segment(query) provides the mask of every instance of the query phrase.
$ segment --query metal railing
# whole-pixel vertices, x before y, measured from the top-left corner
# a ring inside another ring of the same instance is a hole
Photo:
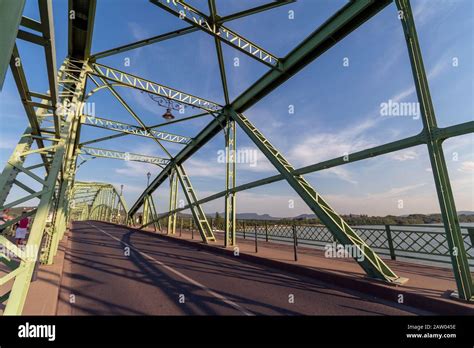
[[[352,226],[355,232],[374,250],[380,255],[394,260],[399,259],[413,259],[450,265],[451,261],[443,225],[375,225],[373,226]],[[293,245],[295,252],[295,258],[297,258],[296,246],[302,246],[313,247],[317,249],[324,249],[327,245],[335,242],[334,237],[324,225],[306,224],[301,221],[288,222],[257,220],[237,220],[236,229],[237,236],[241,238],[259,241],[284,243]],[[474,226],[461,226],[462,234],[469,261],[469,266],[474,267]],[[189,217],[178,217],[176,233],[180,234],[182,230],[192,230],[197,229]],[[213,230],[224,230],[224,225],[223,219],[208,218],[209,222]],[[166,226],[167,219],[163,219],[161,225]]]
[[[352,226],[356,233],[373,249],[379,254],[395,260],[399,258],[405,258],[444,263],[450,263],[450,256],[443,225],[388,225],[378,226]],[[252,238],[256,230],[258,240],[281,242],[311,246],[320,249],[331,243],[335,242],[334,238],[326,227],[321,225],[310,225],[296,222],[289,225],[271,221],[257,222],[259,223],[239,220],[237,226],[237,235],[244,238]],[[469,265],[474,267],[474,227],[461,225],[462,234],[469,261]],[[294,242],[293,230],[295,231],[297,242]]]

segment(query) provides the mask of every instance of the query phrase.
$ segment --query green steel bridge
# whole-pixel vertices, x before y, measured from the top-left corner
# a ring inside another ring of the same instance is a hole
[[[242,191],[280,181],[286,181],[323,223],[337,242],[357,249],[365,258],[355,260],[368,276],[389,284],[404,284],[408,280],[396,274],[378,254],[340,216],[305,178],[305,174],[362,160],[423,144],[427,147],[444,225],[444,230],[459,299],[471,301],[474,297],[474,287],[443,152],[443,140],[474,132],[474,121],[443,128],[438,127],[409,0],[394,0],[404,32],[424,129],[417,135],[300,168],[294,168],[243,113],[323,54],[390,4],[391,0],[352,0],[336,12],[284,57],[276,56],[226,26],[227,22],[289,4],[294,0],[278,0],[225,16],[219,16],[214,0],[208,0],[209,15],[180,0],[150,0],[149,6],[154,6],[184,20],[186,27],[102,52],[90,52],[95,20],[96,0],[69,0],[68,55],[64,62],[56,63],[55,38],[51,0],[38,0],[40,22],[23,15],[25,0],[0,1],[0,79],[1,83],[10,68],[27,117],[26,128],[0,176],[0,211],[16,207],[35,198],[40,201],[35,208],[27,213],[33,220],[25,251],[19,248],[4,235],[0,235],[0,260],[10,269],[0,279],[0,285],[12,284],[7,292],[0,294],[7,315],[17,315],[22,313],[35,268],[52,264],[60,242],[71,221],[100,220],[131,226],[139,213],[143,218],[141,228],[153,226],[166,217],[168,235],[176,233],[177,213],[189,209],[202,241],[209,244],[218,243],[201,204],[220,198],[225,198],[224,247],[234,247],[236,243],[236,195]],[[166,40],[170,40],[199,30],[214,38],[225,105],[221,105],[141,76],[137,76],[100,63],[102,58]],[[127,207],[121,192],[109,183],[83,182],[76,180],[76,172],[80,164],[80,155],[152,163],[162,168],[131,207]],[[213,138],[223,134],[226,146],[226,186],[223,191],[204,198],[198,196],[185,169],[186,160]],[[128,87],[180,104],[199,108],[202,113],[154,125],[146,125],[120,94],[120,87]],[[278,175],[236,186],[235,157],[237,126],[245,133],[278,171]],[[229,97],[222,45],[226,45],[245,54],[268,68],[267,72],[232,101]],[[29,88],[17,46],[18,39],[43,48],[47,71],[48,91],[34,91]],[[110,92],[136,122],[129,124],[84,113],[84,105],[92,94]],[[89,146],[105,140],[128,136],[151,138],[169,157],[161,158]],[[173,134],[165,131],[167,125],[197,118],[210,114],[214,118],[195,135]],[[168,180],[170,185],[169,211],[158,215],[151,195]],[[81,143],[81,135],[91,126],[117,133]],[[20,174],[29,177],[42,187],[38,190],[22,183]],[[188,204],[178,208],[177,200],[180,185]],[[174,157],[166,147],[170,142],[183,147]],[[14,187],[25,194],[20,198],[9,198]],[[5,229],[19,221],[17,217],[3,225]],[[86,94],[86,84],[92,84],[93,88]]]

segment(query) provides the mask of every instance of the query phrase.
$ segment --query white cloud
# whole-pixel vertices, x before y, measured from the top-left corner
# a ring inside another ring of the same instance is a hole
[[[474,161],[464,161],[463,163],[462,161],[460,168],[458,168],[458,171],[468,173],[473,173],[474,175]]]
[[[418,158],[419,156],[417,152],[413,150],[408,150],[406,151],[395,153],[391,156],[393,160],[401,161],[412,160]]]
[[[150,181],[157,175],[160,170],[158,166],[152,164],[140,162],[125,161],[123,167],[115,170],[115,173],[118,174],[130,177],[143,177],[146,181],[146,175],[149,171],[152,175]]]

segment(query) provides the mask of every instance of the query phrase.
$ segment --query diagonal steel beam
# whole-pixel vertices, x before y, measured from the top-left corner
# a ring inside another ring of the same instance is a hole
[[[385,263],[329,205],[302,175],[294,174],[295,169],[291,165],[283,156],[244,115],[230,111],[230,116],[238,123],[240,127],[274,166],[309,207],[324,224],[340,244],[357,249],[356,255],[364,255],[363,259],[356,257],[354,258],[369,276],[390,283],[402,283],[406,281],[397,276]]]
[[[192,25],[187,27],[151,37],[131,43],[96,53],[90,56],[90,60],[93,61],[113,55],[126,52],[138,48],[164,41],[201,30],[199,27]],[[259,6],[223,17],[217,17],[215,21],[219,24],[222,24],[226,22],[241,18],[288,4],[297,1],[295,0],[276,0],[278,1]]]
[[[269,71],[233,101],[232,108],[237,112],[243,112],[249,108],[276,88],[282,84],[299,71],[361,25],[393,1],[389,0],[359,0],[357,1],[351,1],[337,12],[310,35],[285,57],[281,59],[280,64],[281,71],[274,69]]]
[[[56,136],[59,137],[60,131],[60,119],[58,115],[56,115],[56,106],[58,102],[58,86],[57,75],[56,52],[54,25],[52,2],[52,0],[39,0],[38,3],[43,37],[45,41],[44,48],[48,78],[49,94],[51,98],[52,109],[54,117],[54,124]]]
[[[176,173],[181,184],[183,191],[186,198],[190,207],[194,221],[197,227],[203,241],[205,243],[216,240],[206,216],[200,204],[197,203],[198,199],[189,177],[185,171],[183,165],[176,165]]]
[[[279,59],[274,55],[245,38],[234,31],[222,25],[215,22],[210,18],[195,8],[181,0],[150,0],[150,2],[190,24],[198,27],[204,31],[230,46],[259,61],[271,67],[278,67],[279,63]]]
[[[295,2],[297,0],[276,0],[276,1],[258,6],[245,10],[229,15],[222,17],[218,17],[217,22],[220,24],[225,22],[234,20],[242,18],[251,15],[255,14],[272,9]]]
[[[221,113],[216,118],[195,137],[193,142],[180,151],[174,158],[172,163],[168,164],[149,185],[131,208],[129,212],[130,216],[134,215],[138,210],[142,204],[144,197],[148,194],[150,194],[156,190],[168,177],[171,173],[174,167],[174,164],[180,164],[195,153],[202,146],[215,136],[221,129],[223,120],[225,122],[225,116]]]
[[[96,63],[91,63],[90,66],[89,74],[95,75],[113,82],[118,83],[124,86],[133,88],[179,102],[190,106],[197,107],[210,112],[219,111],[222,107],[218,104],[213,102],[163,85],[157,83],[119,70],[111,67]]]
[[[192,138],[161,131],[157,131],[152,129],[144,129],[140,127],[125,123],[117,121],[96,117],[94,116],[82,115],[82,124],[85,125],[114,131],[123,133],[128,134],[151,138],[156,138],[160,140],[174,143],[183,144],[189,144],[192,140]]]
[[[105,79],[101,78],[100,79],[103,84],[107,85],[107,87],[112,94],[123,106],[130,114],[133,118],[137,121],[144,131],[148,129],[141,119],[131,108],[126,102]],[[171,159],[173,157],[172,156],[170,152],[165,148],[163,144],[161,144],[161,141],[152,134],[153,139]]]
[[[122,53],[134,49],[149,45],[155,43],[160,42],[181,36],[190,33],[195,32],[199,30],[199,28],[192,26],[188,26],[188,27],[180,29],[163,34],[155,36],[128,44],[97,53],[92,55],[91,60],[95,61],[95,60],[107,57],[112,55]]]
[[[1,46],[0,55],[0,91],[2,90],[5,77],[15,44],[26,0],[19,0],[15,1],[0,1],[0,48]]]
[[[282,69],[272,69],[236,99],[232,104],[234,110],[242,112],[275,89],[304,67],[361,25],[389,4],[390,0],[371,1],[367,0],[356,1],[350,2],[324,23],[283,59]],[[195,137],[195,141],[186,147],[175,156],[175,163],[181,163],[198,150],[222,130],[226,115],[221,113],[213,120]],[[166,179],[170,173],[172,167],[167,165],[145,190],[129,211],[131,215],[135,214],[143,203],[144,197],[158,188]]]
[[[85,60],[89,58],[90,54],[95,19],[96,5],[96,0],[90,0],[86,1],[82,0],[70,0],[68,12],[69,16],[68,41],[68,52],[70,57],[81,60]]]

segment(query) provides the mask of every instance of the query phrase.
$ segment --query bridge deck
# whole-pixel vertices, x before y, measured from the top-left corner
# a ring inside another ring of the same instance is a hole
[[[245,239],[238,237],[237,242],[241,254],[245,254],[253,257],[257,256],[267,264],[271,265],[273,260],[280,264],[278,267],[291,270],[293,266],[297,265],[304,269],[303,274],[312,273],[312,277],[320,278],[327,282],[338,284],[342,286],[370,293],[378,297],[391,301],[396,301],[400,293],[404,295],[404,304],[431,311],[435,309],[437,314],[465,314],[474,315],[474,304],[463,301],[455,300],[450,296],[456,286],[452,270],[448,267],[442,267],[413,260],[384,260],[395,273],[410,280],[401,286],[394,287],[380,282],[368,279],[360,266],[351,258],[326,258],[324,250],[308,247],[298,247],[298,261],[294,263],[294,246],[287,243],[266,242],[260,239],[258,241],[258,253],[255,253],[254,233],[249,232]],[[194,232],[194,240],[191,231],[185,230],[167,238],[174,238],[189,242],[200,243],[198,232]],[[215,232],[217,241],[214,248],[222,249],[223,241],[223,232]]]
[[[245,315],[261,314],[270,315],[403,315],[420,314],[420,311],[375,299],[370,296],[337,288],[328,284],[268,267],[247,262],[240,259],[217,255],[199,249],[199,245],[186,246],[134,229],[94,221],[74,223],[67,247],[57,315],[112,315],[116,314],[137,315],[147,314],[160,315]],[[289,301],[289,295],[294,295],[294,304]],[[180,295],[184,295],[184,303],[180,303]],[[128,247],[131,253],[127,257]]]

